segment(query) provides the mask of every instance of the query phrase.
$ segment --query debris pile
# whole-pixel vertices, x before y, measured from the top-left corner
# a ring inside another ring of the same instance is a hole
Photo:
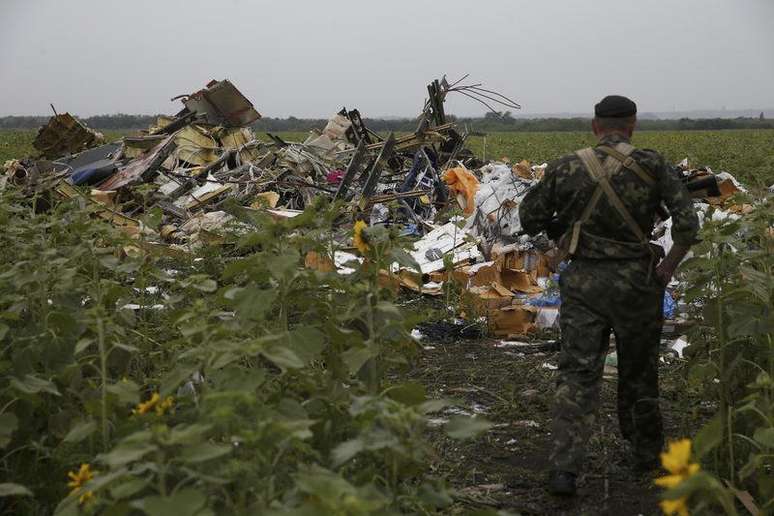
[[[249,127],[262,115],[229,80],[213,81],[197,92],[172,98],[184,106],[175,116],[162,116],[144,132],[110,143],[66,113],[55,115],[39,132],[34,144],[40,157],[6,162],[1,188],[10,183],[29,192],[46,193],[52,198],[77,198],[94,206],[96,214],[132,235],[143,235],[144,245],[157,245],[176,252],[189,252],[206,243],[222,242],[225,231],[239,230],[239,224],[223,207],[228,202],[278,218],[293,218],[322,196],[341,206],[339,245],[328,257],[307,255],[305,266],[348,274],[347,263],[359,259],[349,239],[354,221],[397,227],[402,234],[416,239],[410,254],[420,268],[417,274],[396,265],[384,273],[403,287],[438,296],[449,281],[462,288],[466,315],[486,315],[491,333],[505,337],[558,326],[558,277],[561,268],[553,243],[544,236],[533,238],[523,235],[517,208],[526,191],[542,177],[546,164],[481,162],[465,147],[468,130],[447,119],[443,103],[448,93],[459,92],[492,108],[491,102],[519,109],[515,102],[478,84],[462,85],[462,79],[451,84],[444,78],[427,85],[428,95],[413,133],[380,135],[369,129],[357,109],[340,109],[322,129],[311,132],[303,142],[291,142],[270,133],[260,140]],[[680,174],[703,201],[721,208],[741,186],[728,173],[714,174],[708,169],[691,170],[684,161]],[[659,227],[662,239],[669,239],[669,219]],[[726,211],[731,214],[748,208],[731,206]]]
[[[104,135],[88,128],[68,113],[59,114],[55,112],[55,116],[50,119],[47,125],[40,127],[32,146],[40,152],[43,157],[50,158],[56,158],[65,154],[72,154],[95,146],[104,143]]]

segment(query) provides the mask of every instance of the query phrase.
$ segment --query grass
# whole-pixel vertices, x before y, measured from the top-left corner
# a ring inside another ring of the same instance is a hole
[[[640,147],[655,149],[662,153],[672,162],[678,162],[687,157],[693,166],[708,166],[716,171],[724,170],[730,172],[741,181],[751,186],[766,187],[774,183],[774,130],[727,130],[723,131],[645,131],[636,133],[632,143]],[[492,133],[485,137],[478,136],[469,138],[469,147],[478,155],[488,159],[508,158],[511,162],[526,159],[534,163],[542,163],[594,143],[594,136],[589,132],[520,132],[516,133]],[[0,162],[33,154],[34,150],[31,144],[36,132],[28,130],[0,130]],[[307,133],[297,132],[278,133],[282,138],[292,141],[303,141]],[[104,131],[105,137],[111,141],[132,131]],[[266,139],[265,135],[258,133],[259,138]]]
[[[725,170],[731,173],[741,181],[752,186],[767,186],[774,183],[774,130],[730,130],[726,131],[651,131],[635,133],[632,144],[640,147],[654,149],[660,152],[671,162],[676,163],[687,157],[692,166],[708,166],[715,171]],[[583,132],[537,133],[492,133],[486,137],[471,137],[469,146],[476,154],[489,159],[509,158],[515,160],[526,159],[534,163],[542,163],[594,143],[593,134]]]

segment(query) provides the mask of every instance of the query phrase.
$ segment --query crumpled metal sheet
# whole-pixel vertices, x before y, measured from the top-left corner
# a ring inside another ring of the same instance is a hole
[[[141,157],[137,158],[126,165],[120,168],[117,172],[96,187],[100,190],[114,190],[149,179],[155,174],[161,164],[166,158],[175,148],[175,133],[165,138],[150,151]]]
[[[223,125],[231,127],[239,127],[248,125],[261,117],[249,100],[228,80],[213,81],[207,84],[206,88],[192,94],[182,102],[188,110],[204,115],[209,123],[215,125]]]
[[[91,130],[68,113],[62,113],[51,117],[46,125],[40,128],[33,143],[33,147],[41,152],[43,156],[49,159],[76,153],[105,142],[102,134]]]

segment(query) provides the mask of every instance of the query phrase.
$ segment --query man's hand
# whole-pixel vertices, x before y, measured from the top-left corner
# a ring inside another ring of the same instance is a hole
[[[663,260],[658,265],[655,270],[655,276],[660,284],[665,287],[671,280],[677,267],[686,255],[690,249],[690,246],[679,245],[675,244]]]

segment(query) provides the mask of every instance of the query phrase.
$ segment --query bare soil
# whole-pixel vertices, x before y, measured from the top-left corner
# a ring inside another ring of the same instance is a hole
[[[633,471],[630,459],[617,427],[615,370],[611,370],[603,383],[598,421],[589,445],[585,470],[579,478],[577,496],[567,499],[553,497],[544,489],[548,468],[547,456],[551,440],[550,427],[551,407],[557,372],[550,367],[557,365],[558,353],[555,349],[533,353],[522,353],[518,347],[499,347],[500,339],[481,338],[434,342],[422,339],[424,349],[409,374],[410,378],[425,385],[430,396],[459,399],[459,407],[469,414],[478,413],[496,424],[480,438],[463,441],[449,439],[440,430],[434,433],[432,441],[437,455],[432,466],[436,473],[447,478],[458,495],[457,502],[450,510],[450,514],[464,514],[483,509],[493,509],[528,515],[548,514],[565,515],[655,515],[661,513],[658,504],[659,489],[652,482],[656,473],[644,476]],[[661,403],[667,440],[695,434],[703,419],[697,400],[688,398],[682,372],[684,362],[665,353],[661,369]]]

